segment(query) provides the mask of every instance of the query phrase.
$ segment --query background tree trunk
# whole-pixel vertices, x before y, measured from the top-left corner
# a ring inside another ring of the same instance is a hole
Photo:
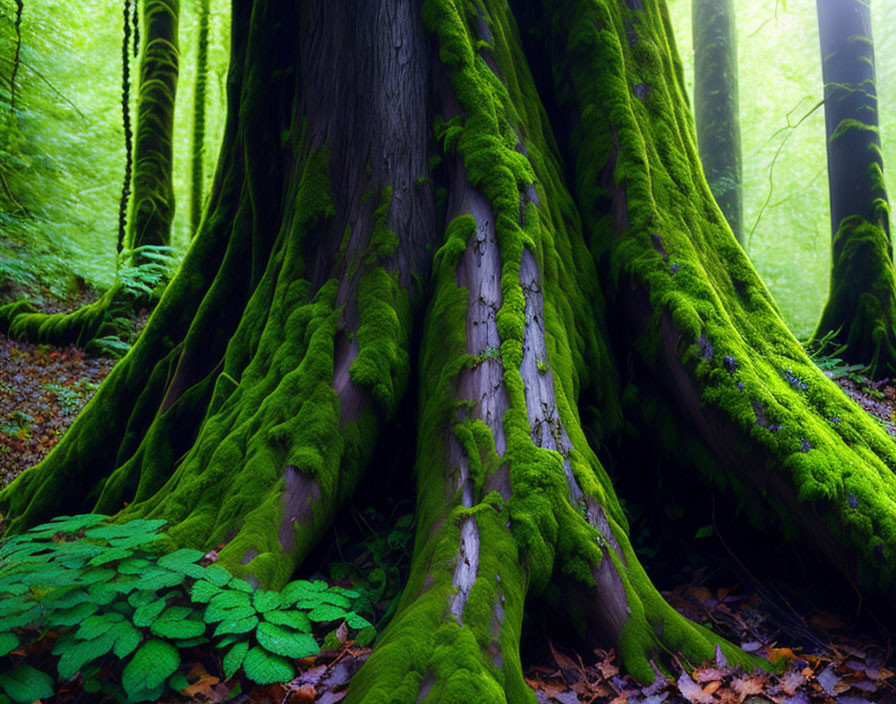
[[[175,207],[172,177],[173,141],[173,126],[179,61],[178,40],[179,0],[143,0],[142,13],[143,42],[139,71],[139,91],[136,109],[132,197],[129,221],[128,245],[131,249],[147,245],[167,245],[170,240],[170,231]]]
[[[896,275],[894,271],[889,226],[889,208],[883,178],[883,161],[879,134],[873,46],[869,3],[861,0],[817,0],[817,6],[824,84],[826,129],[832,236],[832,265],[829,297],[814,335],[818,339],[835,332],[833,340],[845,347],[840,354],[849,363],[868,364],[870,377],[879,378],[896,374]]]
[[[206,100],[206,90],[208,78],[208,46],[210,22],[210,0],[200,0],[198,38],[197,36],[196,75],[194,93],[192,141],[191,160],[191,186],[190,219],[191,233],[194,237],[199,228],[202,215],[204,182],[203,165],[204,155]]]
[[[736,25],[733,0],[692,0],[692,16],[695,81],[694,96],[694,109],[700,160],[711,190],[737,240],[743,244],[743,222],[742,161],[739,106],[738,63]]]

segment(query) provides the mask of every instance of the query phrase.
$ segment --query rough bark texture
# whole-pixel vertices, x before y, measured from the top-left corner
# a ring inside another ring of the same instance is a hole
[[[644,432],[739,499],[757,521],[773,519],[871,590],[891,590],[896,542],[896,451],[891,440],[815,368],[780,320],[764,287],[728,228],[696,163],[695,139],[665,8],[659,0],[551,0],[538,22],[550,30],[524,54],[513,12],[505,1],[426,0],[421,11],[415,0],[349,3],[238,0],[234,7],[228,122],[210,204],[193,246],[139,340],[48,458],[0,493],[0,510],[14,531],[57,514],[93,510],[127,518],[166,518],[172,544],[221,549],[220,563],[268,588],[284,584],[354,488],[411,378],[411,337],[424,314],[415,390],[419,407],[416,536],[410,575],[395,615],[352,685],[347,702],[533,702],[520,662],[519,643],[526,600],[542,595],[603,646],[616,646],[627,669],[645,682],[671,653],[695,665],[721,647],[730,660],[753,666],[758,662],[672,610],[654,588],[631,547],[626,516],[593,446],[622,428],[616,358],[630,358],[645,381]],[[544,92],[571,129],[568,144],[558,145],[529,68],[551,57],[555,70]],[[597,430],[586,434],[578,408],[585,398],[600,410]]]
[[[845,346],[840,356],[852,363],[867,364],[872,378],[891,376],[896,372],[896,272],[893,265],[889,223],[889,207],[883,179],[883,163],[879,130],[872,33],[869,3],[859,0],[818,0],[817,7],[823,69],[832,237],[832,265],[829,297],[815,333],[817,339],[833,332],[835,342]]]
[[[694,108],[700,159],[705,175],[715,199],[739,242],[743,242],[742,161],[739,110],[738,64],[735,15],[733,0],[692,0],[692,15],[695,81]]]

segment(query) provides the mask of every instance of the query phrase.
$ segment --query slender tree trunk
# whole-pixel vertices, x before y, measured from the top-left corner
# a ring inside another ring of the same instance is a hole
[[[832,263],[829,297],[815,333],[817,339],[833,332],[835,341],[844,346],[841,356],[849,362],[869,365],[869,374],[875,378],[894,375],[896,367],[896,275],[894,271],[889,226],[889,207],[883,179],[883,162],[879,130],[872,33],[869,2],[861,0],[818,0],[817,7],[823,71],[832,236]]]
[[[143,0],[142,11],[143,41],[139,72],[139,92],[137,101],[131,210],[129,221],[128,245],[133,248],[149,245],[167,245],[170,240],[170,230],[175,208],[172,175],[173,143],[173,125],[179,61],[178,40],[179,0]]]
[[[199,228],[202,212],[203,200],[206,115],[206,90],[208,79],[208,49],[210,22],[210,0],[200,0],[199,28],[197,37],[196,74],[194,93],[192,142],[191,157],[191,186],[190,219],[191,234],[195,235]]]
[[[376,443],[408,388],[418,397],[417,528],[411,572],[395,616],[351,686],[347,702],[532,702],[518,654],[526,601],[541,594],[581,625],[583,636],[618,650],[627,669],[645,682],[672,653],[695,665],[721,647],[730,659],[752,667],[759,662],[673,611],[652,585],[631,546],[626,516],[579,417],[584,397],[599,409],[598,441],[621,428],[617,358],[635,366],[646,388],[641,430],[745,504],[752,517],[796,535],[869,591],[892,593],[896,537],[896,452],[892,440],[815,368],[777,315],[767,292],[726,224],[696,163],[693,133],[665,6],[636,0],[551,0],[538,22],[551,31],[524,55],[513,11],[506,1],[426,0],[393,0],[356,4],[236,0],[224,146],[201,230],[137,343],[49,456],[0,493],[1,515],[13,532],[56,514],[87,511],[167,519],[172,544],[221,549],[220,564],[269,588],[282,585],[321,537],[364,471]],[[540,99],[528,67],[547,61],[554,67],[548,111]],[[554,140],[552,119],[570,130],[567,147]],[[409,354],[420,330],[420,364]]]
[[[705,175],[716,201],[739,242],[743,243],[743,209],[741,137],[740,128],[737,41],[735,15],[733,0],[692,0],[692,18],[695,71],[695,94],[694,107],[700,159]]]

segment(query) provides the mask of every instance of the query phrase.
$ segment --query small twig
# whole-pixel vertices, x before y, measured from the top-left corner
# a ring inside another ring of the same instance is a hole
[[[773,180],[773,171],[777,160],[795,130],[819,108],[826,102],[823,98],[808,112],[801,117],[795,124],[790,125],[790,114],[793,112],[787,114],[787,118],[788,124],[776,132],[770,139],[772,139],[781,132],[788,129],[790,130],[782,141],[775,153],[773,158],[769,166],[769,189],[768,194],[760,209],[755,221],[748,235],[746,251],[750,251],[753,236],[762,216],[769,204],[772,198],[774,185]]]

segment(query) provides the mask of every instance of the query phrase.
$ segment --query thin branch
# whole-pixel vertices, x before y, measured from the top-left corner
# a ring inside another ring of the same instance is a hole
[[[770,139],[786,130],[790,130],[782,141],[777,149],[769,166],[769,190],[767,196],[758,213],[755,221],[748,235],[746,251],[750,251],[754,233],[760,221],[772,198],[774,185],[773,180],[773,172],[775,164],[777,160],[787,143],[789,139],[797,128],[826,102],[822,98],[810,111],[805,114],[794,124],[790,124],[790,116],[793,111],[787,114],[787,118],[788,124],[776,132]]]

